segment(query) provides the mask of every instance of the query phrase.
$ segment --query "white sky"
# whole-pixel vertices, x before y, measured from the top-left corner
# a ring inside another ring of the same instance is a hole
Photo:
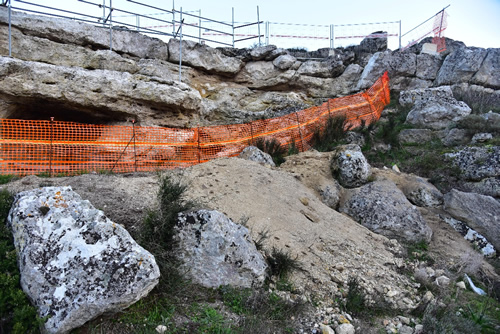
[[[231,23],[233,6],[236,22],[257,22],[257,6],[259,6],[260,20],[272,22],[319,25],[326,25],[326,27],[311,27],[291,25],[287,26],[271,25],[271,33],[283,35],[322,36],[324,40],[314,40],[282,38],[271,40],[269,44],[275,44],[281,47],[302,46],[314,50],[320,47],[329,47],[329,25],[398,21],[401,20],[401,29],[403,34],[432,16],[448,5],[448,28],[443,34],[447,37],[462,41],[468,46],[500,48],[500,0],[419,0],[415,1],[373,0],[341,1],[305,0],[245,0],[241,1],[219,0],[175,0],[175,7],[178,11],[182,7],[183,11],[201,11],[202,16]],[[30,2],[71,10],[81,13],[87,13],[97,16],[102,16],[102,9],[76,0],[30,0]],[[126,0],[113,0],[113,7],[145,14],[151,14],[159,11],[134,4]],[[335,36],[366,34],[385,27],[369,26],[363,31],[357,27],[344,30],[336,27]],[[139,2],[171,10],[173,0],[135,0]],[[426,29],[416,32],[409,39],[418,39],[419,34],[430,30],[432,23],[430,22]],[[237,43],[235,47],[246,47],[257,40]],[[16,7],[26,7],[21,1],[13,0],[12,4]],[[388,45],[392,49],[397,48],[397,37]],[[388,27],[398,33],[399,28],[396,24]],[[244,34],[250,34],[250,28],[238,30]],[[350,40],[343,43],[357,44],[360,40]],[[102,4],[104,0],[87,0],[97,4]],[[114,16],[117,21],[122,13],[114,12]],[[335,46],[340,46],[341,40],[335,40]],[[164,20],[171,20],[171,16],[164,15]],[[256,33],[257,26],[253,26],[252,33]],[[264,34],[264,26],[261,24],[261,33]],[[111,0],[105,0],[108,6]],[[151,24],[143,21],[140,24]],[[212,29],[220,29],[211,25]],[[170,32],[172,28],[164,28]],[[195,30],[191,34],[198,34]],[[407,43],[403,40],[403,46]]]

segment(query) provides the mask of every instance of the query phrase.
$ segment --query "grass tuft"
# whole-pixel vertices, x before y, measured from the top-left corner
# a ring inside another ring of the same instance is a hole
[[[269,140],[265,140],[264,138],[258,138],[255,143],[255,146],[262,151],[269,154],[272,158],[276,166],[281,165],[285,161],[284,157],[287,152],[287,149],[281,145],[281,144],[277,139],[273,138]]]
[[[325,127],[318,127],[315,131],[313,135],[313,147],[318,151],[323,152],[332,151],[336,146],[340,144],[345,137],[345,132],[347,121],[345,116],[337,116],[333,117],[328,117]]]

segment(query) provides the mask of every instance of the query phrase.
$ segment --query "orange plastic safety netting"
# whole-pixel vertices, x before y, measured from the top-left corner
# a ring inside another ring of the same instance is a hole
[[[283,146],[287,147],[293,143],[301,152],[313,147],[313,134],[324,126],[328,118],[341,115],[346,117],[349,129],[378,120],[384,107],[389,103],[389,79],[386,72],[373,86],[363,93],[329,100],[321,105],[280,117],[241,124],[201,127],[188,129],[130,126],[111,126],[82,124],[70,122],[0,119],[0,173],[17,175],[38,174],[59,174],[68,175],[93,171],[110,171],[119,172],[150,171],[173,168],[186,167],[221,157],[237,156],[246,146],[251,145],[261,138],[267,140],[274,138]]]

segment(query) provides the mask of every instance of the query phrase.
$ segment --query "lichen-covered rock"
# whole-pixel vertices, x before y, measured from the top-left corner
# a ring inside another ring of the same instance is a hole
[[[400,94],[400,104],[407,106],[413,106],[407,117],[406,122],[413,125],[431,129],[439,129],[446,128],[452,122],[456,122],[460,120],[471,113],[471,109],[464,102],[456,100],[453,96],[452,89],[448,86],[442,86],[444,87],[417,89],[415,90],[402,91]]]
[[[361,148],[357,145],[353,144],[349,144],[337,147],[331,159],[331,169],[333,174],[338,180],[341,185],[349,188],[358,187],[366,183],[371,174],[371,167],[361,151]]]
[[[494,146],[492,147],[467,147],[455,153],[449,153],[445,155],[453,160],[453,164],[460,169],[460,178],[467,180],[478,181],[485,178],[500,176],[500,164],[498,163],[500,160],[500,146]]]
[[[430,241],[432,234],[431,230],[416,207],[409,202],[401,190],[390,180],[374,181],[359,188],[346,190],[344,196],[341,200],[339,211],[347,214],[364,226],[372,231],[383,235],[389,238],[393,238],[407,242]]]
[[[461,184],[464,190],[468,192],[472,192],[488,196],[491,196],[496,198],[500,198],[500,177],[491,177],[483,179],[478,182],[464,182]]]
[[[450,192],[444,195],[444,209],[455,218],[464,222],[469,226],[487,238],[493,245],[496,249],[500,249],[500,203],[491,197],[473,193],[467,193],[452,189]]]
[[[287,70],[294,65],[297,60],[296,58],[288,54],[283,54],[285,55],[280,55],[280,56],[273,60],[273,65],[279,69],[282,70]]]
[[[442,136],[441,137],[441,141],[443,145],[449,147],[467,144],[470,140],[471,138],[468,131],[465,129],[455,128],[451,128],[453,129],[445,129],[438,132],[438,135]]]
[[[416,76],[421,79],[426,80],[432,80],[436,79],[437,75],[442,63],[442,59],[440,55],[433,55],[425,53],[417,54]]]
[[[185,269],[186,275],[196,283],[206,287],[218,287],[224,285],[228,285],[247,288],[261,286],[264,282],[267,266],[262,255],[257,250],[246,227],[234,223],[225,215],[217,211],[200,210],[194,212],[180,213],[176,227],[177,233],[175,239],[178,244],[174,252],[176,257],[181,263],[181,268]]]
[[[495,89],[500,89],[500,48],[491,48],[487,50],[487,54],[478,71],[474,75],[470,81],[472,83],[483,86],[489,87]]]
[[[476,249],[479,249],[484,256],[492,257],[496,255],[496,251],[493,245],[483,236],[474,230],[469,227],[463,222],[450,217],[444,217],[444,220],[458,232],[467,240],[473,244]]]
[[[264,45],[266,46],[262,46],[256,47],[250,50],[250,55],[254,61],[268,59],[266,58],[270,57],[277,48],[275,45]]]
[[[21,275],[21,286],[36,306],[41,317],[49,317],[44,326],[47,333],[65,333],[106,312],[116,312],[129,306],[145,296],[158,282],[160,273],[153,256],[135,242],[124,228],[108,219],[100,210],[95,209],[89,201],[82,200],[70,187],[47,187],[19,193],[16,197],[8,217],[8,223],[12,229]]]
[[[400,144],[420,144],[431,141],[434,137],[433,131],[429,129],[402,129],[398,135],[398,140]]]
[[[487,53],[486,49],[471,47],[459,48],[446,57],[439,71],[436,81],[438,86],[455,84],[463,82],[469,82],[475,73],[479,71]]]
[[[262,151],[256,147],[254,146],[248,146],[240,153],[238,157],[244,159],[257,162],[265,165],[269,165],[270,166],[275,167],[275,164],[272,158],[269,154]]]
[[[476,143],[483,143],[492,139],[493,139],[493,135],[490,133],[475,133],[471,140],[471,143],[475,144]]]

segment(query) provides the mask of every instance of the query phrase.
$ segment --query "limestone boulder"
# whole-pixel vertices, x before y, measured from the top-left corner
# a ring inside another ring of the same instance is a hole
[[[416,60],[416,77],[425,80],[435,80],[443,61],[440,55],[434,55],[426,53],[422,53],[417,55]]]
[[[101,70],[86,70],[75,67],[65,67],[33,62],[29,62],[6,57],[0,57],[0,85],[1,97],[13,105],[21,105],[35,103],[40,105],[49,104],[67,112],[72,110],[97,116],[117,121],[129,118],[135,118],[145,125],[151,123],[158,125],[164,122],[165,126],[182,125],[176,122],[182,118],[172,120],[173,116],[179,115],[186,118],[191,114],[200,112],[201,98],[200,93],[185,84],[175,81],[124,72]],[[44,110],[39,110],[37,118],[43,115]],[[55,110],[45,110],[51,113]]]
[[[24,34],[42,38],[64,44],[84,46],[91,46],[96,49],[110,49],[110,33],[109,29],[73,20],[45,16],[35,15],[19,12],[13,12],[11,19],[12,25]],[[113,37],[113,50],[121,54],[122,53],[141,58],[155,58],[168,60],[168,47],[166,43],[159,39],[150,37],[131,30],[120,30],[114,29],[112,33]],[[0,24],[4,25],[8,25],[8,9],[4,6],[0,6]]]
[[[463,189],[468,192],[471,192],[493,197],[499,199],[500,199],[500,177],[490,177],[482,179],[478,182],[464,182],[461,184]]]
[[[8,223],[12,230],[21,274],[21,286],[38,309],[40,317],[48,317],[43,328],[49,333],[65,333],[106,312],[117,312],[129,306],[148,294],[158,282],[160,273],[153,256],[135,242],[122,226],[108,219],[101,211],[94,208],[90,202],[84,200],[69,187],[47,187],[18,193],[8,217]]]
[[[244,67],[236,76],[234,80],[238,83],[243,84],[250,88],[261,89],[266,89],[283,87],[287,87],[292,81],[296,75],[296,71],[291,69],[284,71],[275,68],[272,62],[262,61],[252,62],[246,63]]]
[[[372,231],[383,235],[389,238],[394,238],[404,242],[409,242],[430,241],[432,234],[431,230],[416,207],[409,202],[402,191],[390,180],[382,180],[369,183],[359,188],[346,190],[344,195],[340,202],[339,211],[347,214],[364,226]]]
[[[194,212],[180,213],[176,229],[177,233],[174,238],[177,244],[174,254],[181,264],[181,270],[185,268],[186,276],[196,283],[206,287],[217,287],[225,285],[248,288],[261,286],[266,276],[267,265],[263,257],[257,250],[246,227],[234,223],[225,215],[217,211],[200,210]]]
[[[486,237],[493,245],[496,249],[500,249],[500,220],[500,203],[491,197],[473,193],[467,193],[453,189],[448,193],[444,195],[444,209],[456,219],[465,222],[470,227]]]
[[[275,167],[275,164],[272,158],[269,154],[262,151],[256,147],[254,146],[248,146],[240,153],[238,157],[243,159],[257,162],[266,165],[273,167]]]
[[[436,187],[423,178],[412,174],[408,174],[385,169],[374,169],[373,174],[377,181],[386,180],[392,181],[404,194],[409,201],[415,205],[421,207],[439,207],[443,202],[443,195]]]
[[[478,71],[474,75],[470,81],[470,83],[495,89],[500,89],[500,48],[491,48],[487,50],[487,54]]]
[[[358,187],[368,182],[368,178],[371,176],[371,167],[361,151],[361,149],[358,145],[352,144],[338,146],[332,155],[330,167],[333,175],[334,175],[342,186],[349,188]]]
[[[467,240],[471,242],[475,248],[480,250],[480,251],[484,256],[493,257],[496,255],[496,249],[484,236],[472,229],[465,223],[459,220],[449,217],[444,217],[444,220],[458,232]]]
[[[362,75],[357,84],[357,89],[360,90],[366,89],[372,86],[375,81],[387,70],[391,79],[398,76],[409,77],[414,77],[416,72],[417,58],[415,54],[410,52],[395,52],[385,51],[375,53],[370,59],[368,63],[364,68]]]
[[[486,49],[471,47],[459,48],[446,57],[439,71],[436,79],[436,83],[438,86],[455,84],[463,82],[469,82],[472,78],[480,69],[486,57],[487,53]],[[483,76],[479,75],[479,80],[481,80]]]
[[[298,70],[297,73],[301,75],[323,78],[327,78],[336,77],[340,75],[344,72],[345,67],[342,62],[337,60],[336,61],[334,57],[330,57],[325,60],[321,61],[313,60],[309,60],[303,63]]]
[[[358,81],[363,69],[358,64],[351,64],[346,69],[339,77],[333,78],[322,78],[303,75],[296,77],[293,82],[294,86],[300,88],[312,97],[318,98],[333,97],[347,95],[356,92],[356,82]]]
[[[464,145],[470,142],[471,137],[466,129],[454,128],[451,129],[445,129],[438,132],[438,137],[441,137],[442,144],[445,146],[450,147],[461,145]]]
[[[456,122],[462,119],[471,113],[471,109],[464,102],[458,101],[454,98],[451,88],[447,85],[442,87],[411,90],[401,92],[399,102],[403,105],[412,107],[407,117],[406,122],[413,125],[434,130],[445,128],[452,122]]]
[[[294,65],[297,60],[296,58],[288,54],[284,54],[286,55],[281,55],[275,59],[273,61],[273,65],[279,69],[282,70],[287,70]]]
[[[182,63],[207,72],[215,74],[219,74],[228,76],[232,76],[240,71],[244,64],[240,59],[233,57],[229,57],[223,54],[220,50],[209,47],[190,40],[182,40]],[[175,63],[179,63],[180,55],[180,41],[176,39],[170,39],[168,43],[169,56],[168,60]]]
[[[277,50],[277,47],[274,45],[266,45],[264,46],[259,46],[254,48],[249,51],[250,55],[253,61],[264,60],[274,60],[272,59],[268,59],[273,55],[277,58],[278,54],[273,52]]]
[[[427,142],[431,141],[434,137],[434,132],[429,129],[402,129],[398,135],[398,140],[400,144],[418,144]]]
[[[482,179],[500,176],[500,164],[498,163],[500,160],[500,146],[494,146],[492,147],[467,147],[455,153],[448,153],[447,156],[452,159],[454,165],[460,169],[460,178],[471,181],[478,181]]]
[[[374,53],[387,50],[387,32],[382,31],[372,32],[369,37],[365,38],[361,41],[359,46],[361,51],[368,53]]]

